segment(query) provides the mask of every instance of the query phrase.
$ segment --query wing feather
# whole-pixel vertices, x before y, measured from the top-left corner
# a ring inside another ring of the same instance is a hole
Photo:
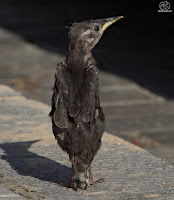
[[[57,127],[62,128],[68,128],[69,124],[68,118],[67,111],[65,108],[65,105],[64,104],[62,95],[61,94],[57,97],[56,108],[53,116],[54,122],[55,123]]]
[[[98,91],[99,87],[98,76],[98,70],[96,66],[90,66],[86,71],[84,79],[84,88],[82,88],[82,92],[81,90],[83,100],[82,107],[83,108],[82,113],[82,121],[84,122],[88,122],[93,120],[94,119],[96,110],[99,105],[98,106],[99,99],[99,95]]]
[[[57,71],[55,75],[55,82],[53,90],[52,103],[52,109],[50,113],[50,115],[52,118],[54,123],[57,127],[61,129],[65,129],[69,127],[68,113],[68,109],[67,107],[69,103],[68,100],[69,93],[68,88],[69,90],[68,76],[68,71],[64,63],[59,63],[57,69]]]

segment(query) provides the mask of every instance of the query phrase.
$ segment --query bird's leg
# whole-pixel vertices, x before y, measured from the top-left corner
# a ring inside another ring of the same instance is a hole
[[[80,179],[77,181],[78,185],[79,188],[83,189],[87,189],[88,186],[90,186],[89,175],[89,171],[86,169],[84,173],[84,178],[83,182],[82,179]],[[83,178],[82,176],[81,178]]]
[[[92,173],[91,169],[91,165],[88,170],[89,172],[89,179],[90,185],[94,185],[94,184],[103,182],[103,179],[102,178],[95,181],[93,181]]]
[[[87,189],[90,185],[94,185],[94,184],[103,182],[103,179],[99,179],[95,181],[93,181],[92,173],[91,169],[91,165],[86,172],[84,174],[85,181],[80,181],[79,179],[78,183],[78,187],[82,189]]]
[[[90,186],[89,172],[89,171],[88,169],[85,174],[84,173],[85,177],[86,181],[85,179],[86,186],[85,188],[86,190],[88,186]]]
[[[78,186],[75,179],[75,168],[73,162],[72,163],[71,176],[69,187],[73,188],[76,192],[78,188]]]
[[[89,172],[89,179],[91,186],[93,183],[93,177],[92,176],[91,165],[88,170]]]

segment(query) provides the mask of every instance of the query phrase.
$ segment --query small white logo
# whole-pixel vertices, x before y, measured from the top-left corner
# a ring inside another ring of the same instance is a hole
[[[170,10],[171,5],[170,2],[166,1],[162,2],[159,3],[159,7],[160,11],[159,9],[158,12],[172,12],[172,10]]]

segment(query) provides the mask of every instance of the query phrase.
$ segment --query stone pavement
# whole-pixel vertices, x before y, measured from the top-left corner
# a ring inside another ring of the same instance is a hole
[[[23,200],[27,199],[23,197],[18,194],[15,193],[10,190],[6,189],[2,187],[0,187],[0,199],[3,200]]]
[[[50,107],[42,103],[32,100],[27,99],[18,92],[4,85],[0,85],[0,156],[0,199],[14,199],[21,200],[25,197],[31,199],[40,200],[44,199],[48,200],[69,199],[67,200],[76,199],[99,199],[104,200],[108,199],[117,200],[126,200],[130,199],[143,200],[157,199],[162,200],[173,200],[174,196],[174,165],[157,157],[138,147],[110,134],[105,133],[102,140],[102,145],[100,150],[94,160],[92,165],[93,173],[95,179],[104,178],[104,182],[93,186],[86,190],[80,190],[76,192],[71,189],[64,188],[61,184],[67,184],[70,177],[70,163],[67,156],[57,145],[51,130],[51,123],[48,115]],[[17,194],[10,193],[10,189]],[[16,194],[22,195],[23,197],[17,196]]]
[[[174,162],[174,101],[169,101],[143,88],[131,81],[117,75],[100,71],[101,93],[101,98],[107,122],[107,126],[106,128],[107,132],[120,137],[146,149],[163,158],[164,158]],[[8,85],[23,93],[26,97],[40,101],[49,105],[52,93],[51,89],[53,86],[56,63],[63,59],[63,55],[47,51],[25,41],[18,36],[0,27],[0,83]],[[101,57],[105,66],[110,66],[115,56],[109,55],[106,57]],[[109,52],[109,47],[107,47]]]
[[[3,200],[25,200],[27,199],[23,197],[18,194],[15,193],[10,190],[4,188],[0,186],[0,199]]]

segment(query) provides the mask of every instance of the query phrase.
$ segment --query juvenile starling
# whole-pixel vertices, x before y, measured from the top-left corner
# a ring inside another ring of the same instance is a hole
[[[52,127],[53,133],[58,143],[62,150],[68,153],[72,165],[70,185],[69,186],[76,190],[80,188],[86,189],[90,185],[94,184],[91,171],[91,164],[93,159],[100,147],[101,141],[105,126],[105,120],[102,108],[100,105],[99,91],[98,70],[95,59],[93,57],[91,51],[98,42],[106,28],[123,17],[120,16],[109,18],[85,21],[78,23],[74,23],[70,29],[69,34],[69,50],[67,56],[63,62],[58,63],[57,70],[55,76],[55,81],[52,98],[52,109],[49,116],[52,118]],[[84,175],[84,181],[81,180],[81,175]]]

